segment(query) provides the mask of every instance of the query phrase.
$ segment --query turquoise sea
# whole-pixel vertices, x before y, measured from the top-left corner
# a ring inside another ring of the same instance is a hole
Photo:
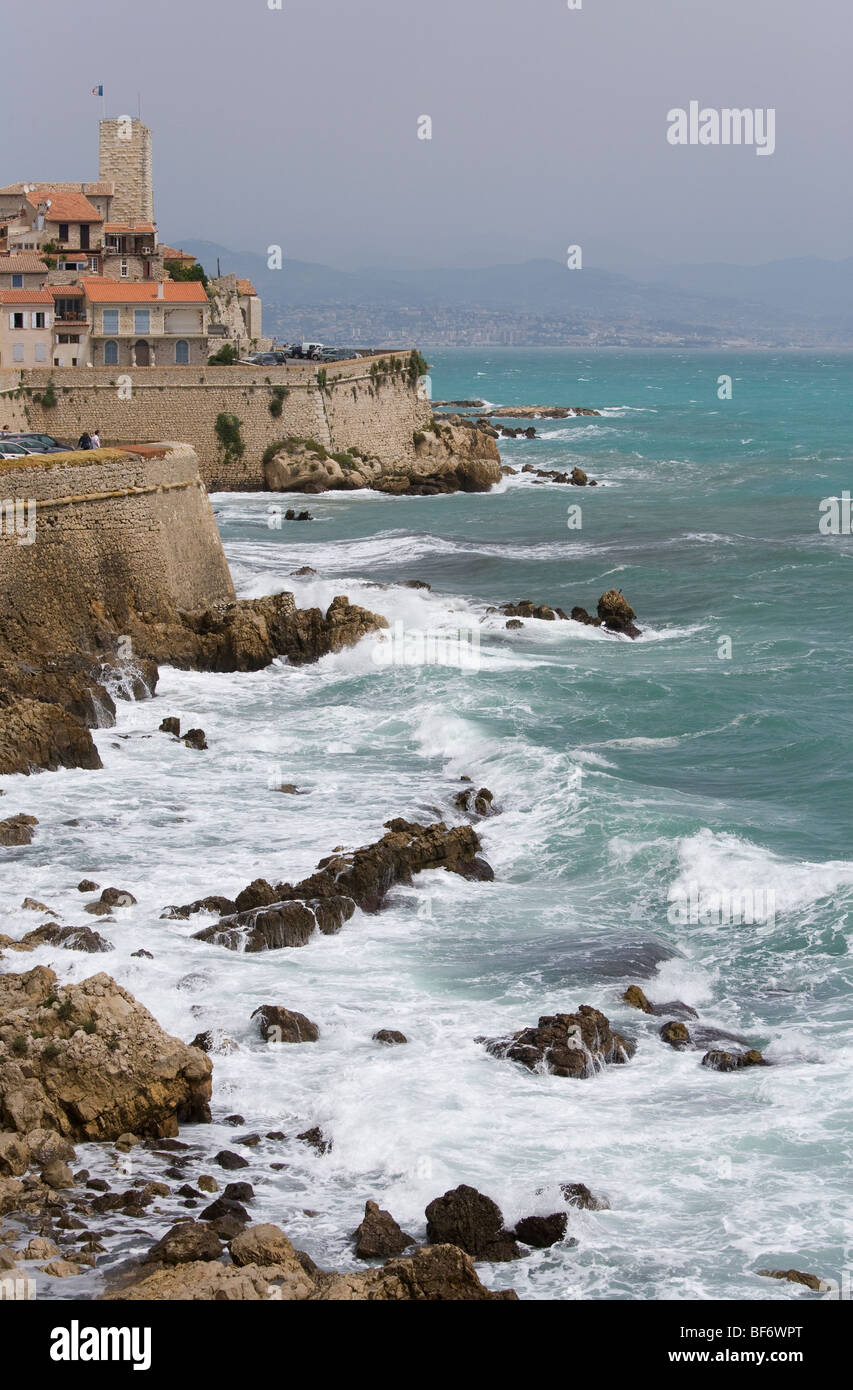
[[[300,606],[325,605],[338,592],[383,614],[404,633],[446,633],[445,665],[383,661],[374,639],[312,667],[227,676],[164,671],[155,701],[120,707],[118,728],[97,734],[105,771],[29,779],[26,808],[43,822],[42,849],[6,866],[11,903],[27,893],[70,913],[81,874],[128,886],[140,901],[113,929],[109,970],[180,1037],[217,1025],[239,1046],[215,1060],[214,1126],[189,1134],[204,1159],[234,1142],[223,1117],[238,1110],[251,1131],[323,1128],[334,1142],[325,1158],[295,1141],[248,1150],[258,1220],[273,1220],[326,1267],[356,1266],[348,1239],[371,1196],[421,1239],[426,1202],[465,1181],[499,1201],[507,1221],[557,1209],[559,1183],[579,1180],[611,1201],[609,1212],[571,1211],[566,1243],[509,1265],[482,1266],[483,1279],[532,1299],[815,1299],[807,1289],[758,1277],[757,1270],[798,1268],[841,1282],[851,1266],[851,913],[853,902],[852,536],[820,533],[821,502],[853,487],[853,357],[810,354],[440,350],[429,353],[433,397],[515,405],[592,405],[602,416],[535,422],[541,438],[500,443],[505,464],[584,469],[600,486],[581,490],[511,475],[491,494],[406,499],[351,492],[310,498],[313,523],[272,525],[269,495],[229,494],[212,498],[240,594],[293,588]],[[160,921],[163,906],[212,892],[233,893],[257,876],[295,880],[333,848],[377,839],[388,817],[449,818],[462,775],[492,790],[502,812],[479,828],[496,881],[484,885],[434,873],[395,893],[389,909],[297,951],[242,957],[190,939],[202,924]],[[587,1002],[639,1043],[635,1060],[580,1082],[532,1074],[487,1056],[474,1037],[505,1032]],[[657,1037],[662,1021],[626,1007],[621,993],[636,982],[654,1002],[681,1000],[699,1012],[702,1026],[733,1032],[773,1064],[726,1075],[701,1067],[702,1049],[676,1053]],[[489,606],[518,599],[589,610],[609,587],[624,590],[644,635],[634,642],[573,623],[529,620],[515,632]],[[295,1007],[320,1023],[318,1045],[268,1050],[255,1035],[248,1016],[264,1001]],[[209,755],[149,738],[167,713],[206,728]],[[452,664],[457,632],[467,625],[480,642],[477,662]],[[379,1026],[402,1029],[410,1045],[382,1050],[370,1038]],[[86,960],[60,964],[68,978],[92,973]],[[702,904],[698,920],[673,908],[681,899]],[[155,961],[132,959],[143,933]],[[719,377],[732,377],[732,400],[718,399]],[[297,784],[301,797],[271,790],[280,781]],[[569,528],[568,507],[580,505],[582,526]]]

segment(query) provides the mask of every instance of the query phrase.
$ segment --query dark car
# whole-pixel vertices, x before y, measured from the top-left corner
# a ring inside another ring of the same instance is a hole
[[[64,445],[53,437],[46,434],[32,433],[15,433],[9,432],[0,434],[0,441],[8,441],[20,445],[28,453],[48,453],[67,452],[70,446]]]

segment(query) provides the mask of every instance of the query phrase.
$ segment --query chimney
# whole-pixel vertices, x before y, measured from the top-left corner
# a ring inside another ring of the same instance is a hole
[[[157,299],[162,301],[165,297],[165,289],[163,281],[157,281]]]

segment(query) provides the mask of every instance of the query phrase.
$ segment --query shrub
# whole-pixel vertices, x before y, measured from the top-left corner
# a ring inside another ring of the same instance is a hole
[[[269,413],[275,418],[280,418],[282,414],[284,400],[289,396],[289,389],[281,385],[272,387],[271,396],[269,403]]]
[[[97,1022],[94,1016],[91,1015],[83,1022],[82,1027],[84,1032],[90,1035],[97,1033]]]
[[[42,1058],[47,1061],[50,1061],[56,1058],[59,1054],[61,1050],[57,1043],[52,1041],[47,1043],[42,1052]]]
[[[235,416],[225,413],[221,413],[217,416],[214,428],[218,440],[224,452],[226,460],[241,458],[246,450],[241,433],[241,421]]]
[[[322,394],[330,394],[327,382],[327,370],[324,368],[317,371],[317,380],[319,389]]]
[[[417,430],[413,432],[413,444],[417,447],[424,443],[426,439],[426,435],[423,431]]]
[[[236,348],[231,343],[225,343],[219,350],[208,358],[208,365],[232,365],[238,360],[238,354]]]
[[[67,1021],[71,1018],[73,1011],[73,1005],[71,999],[67,998],[60,1003],[58,1011],[58,1016],[62,1021]]]
[[[43,408],[48,409],[54,408],[57,404],[57,397],[53,382],[49,381],[48,385],[41,398],[41,403]]]
[[[184,265],[181,261],[173,260],[165,260],[164,266],[171,276],[173,281],[200,281],[207,289],[208,279],[201,264],[197,262],[190,266]]]
[[[12,1055],[22,1056],[27,1054],[29,1045],[27,1039],[22,1035],[17,1035],[12,1039],[11,1046]]]
[[[412,350],[409,357],[408,364],[408,373],[409,381],[412,386],[416,385],[419,378],[427,374],[429,370],[429,365],[418,350]]]
[[[48,1008],[58,1002],[58,994],[52,993],[43,1001],[41,1007],[44,1008]]]

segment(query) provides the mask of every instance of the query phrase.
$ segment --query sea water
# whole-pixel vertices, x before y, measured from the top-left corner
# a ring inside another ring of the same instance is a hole
[[[507,1220],[561,1209],[559,1183],[582,1182],[611,1202],[610,1211],[569,1211],[568,1242],[508,1265],[479,1265],[484,1281],[531,1299],[795,1299],[815,1294],[757,1276],[758,1269],[795,1267],[840,1281],[850,1267],[851,911],[853,907],[850,536],[820,533],[820,502],[852,486],[853,359],[839,355],[443,350],[428,353],[435,398],[599,408],[601,416],[535,421],[539,439],[500,442],[504,464],[585,470],[599,485],[584,489],[509,475],[489,494],[397,499],[358,491],[308,498],[313,523],[277,523],[269,494],[219,494],[211,498],[240,596],[292,590],[300,607],[325,606],[338,593],[381,614],[407,634],[446,633],[443,665],[388,662],[375,637],[303,669],[281,662],[254,674],[162,673],[155,700],[118,706],[117,726],[94,734],[105,768],[1,779],[8,811],[34,813],[41,823],[31,848],[1,851],[6,894],[0,929],[16,937],[41,919],[19,909],[26,894],[50,905],[64,922],[97,926],[116,948],[100,958],[49,948],[3,962],[14,970],[50,962],[65,983],[105,968],[179,1038],[221,1027],[237,1049],[214,1060],[213,1125],[184,1127],[190,1182],[224,1146],[247,1155],[253,1219],[277,1222],[325,1268],[358,1268],[349,1238],[371,1197],[421,1240],[427,1202],[462,1182],[498,1201]],[[462,820],[452,804],[465,776],[493,791],[499,814],[477,825],[495,881],[481,884],[436,871],[392,892],[387,909],[299,949],[246,956],[192,939],[211,917],[163,921],[162,908],[212,893],[233,895],[254,878],[297,881],[334,848],[376,841],[387,818]],[[505,1033],[587,1002],[639,1043],[634,1060],[580,1081],[532,1073],[490,1057],[474,1038]],[[772,1066],[725,1074],[701,1067],[702,1050],[674,1051],[658,1038],[661,1023],[621,1001],[634,982],[655,1002],[679,1000],[763,1052]],[[515,600],[589,609],[613,586],[633,604],[642,635],[636,642],[573,622],[528,620],[513,632],[493,606]],[[95,1292],[105,1265],[146,1248],[166,1224],[151,1212],[143,1223],[109,1215],[117,1235],[98,1273],[48,1284],[41,1298]],[[265,1047],[249,1017],[264,1002],[305,1012],[322,1030],[315,1045]],[[131,890],[139,902],[105,925],[84,915],[81,877]],[[156,731],[166,714],[207,730],[209,751],[194,751]],[[715,901],[762,893],[763,913],[681,911],[677,904]],[[108,1177],[112,1158],[96,1145],[78,1146],[79,1161]],[[477,661],[452,661],[459,632],[476,629]],[[294,1138],[317,1124],[334,1144],[324,1156]],[[163,1161],[135,1149],[127,1171],[158,1177]],[[408,1045],[383,1048],[371,1039],[382,1026],[406,1033]],[[240,1148],[245,1132],[285,1131],[289,1139]],[[720,399],[720,377],[732,377],[732,399]]]

